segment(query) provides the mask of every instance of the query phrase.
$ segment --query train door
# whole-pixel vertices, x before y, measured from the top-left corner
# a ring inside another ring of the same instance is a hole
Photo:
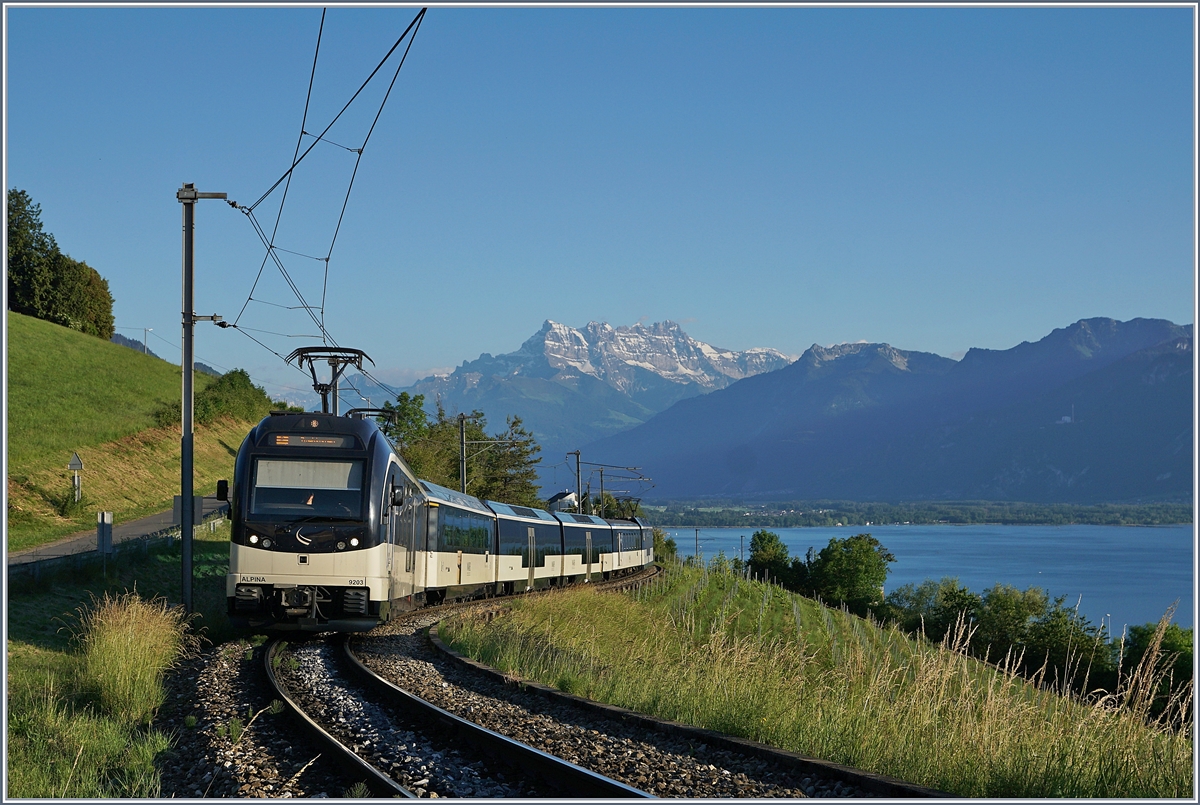
[[[533,590],[535,582],[535,574],[537,554],[536,549],[536,531],[533,526],[529,526],[527,530],[528,538],[528,584],[527,589]]]
[[[414,490],[410,489],[405,501],[407,516],[406,521],[409,525],[405,534],[407,538],[405,565],[406,574],[413,574],[415,567],[415,555],[417,547],[417,533],[420,528],[420,519],[417,515],[417,508],[420,500],[416,497]]]
[[[592,569],[593,558],[592,539],[592,531],[585,531],[586,551],[586,573],[585,582],[590,582],[593,570]]]
[[[395,599],[395,575],[393,567],[395,547],[401,519],[401,509],[395,505],[395,496],[396,480],[394,470],[385,488],[387,496],[384,505],[387,519],[386,552],[385,560],[388,583],[387,600]]]

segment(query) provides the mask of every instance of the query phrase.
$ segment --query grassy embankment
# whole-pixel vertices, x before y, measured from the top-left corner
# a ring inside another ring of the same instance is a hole
[[[146,655],[132,648],[189,645],[179,617],[162,603],[149,606],[131,600],[93,612],[91,604],[136,589],[144,603],[160,596],[173,603],[180,600],[180,548],[154,547],[146,554],[122,552],[108,562],[107,578],[99,565],[43,574],[40,580],[17,582],[8,592],[8,795],[16,797],[154,796],[169,737],[155,729],[153,717],[161,692],[161,673],[170,653]],[[7,544],[10,551],[40,545],[75,531],[94,529],[96,510],[113,510],[118,523],[170,508],[179,483],[179,427],[156,427],[156,413],[165,405],[179,405],[179,368],[155,358],[46,322],[10,313],[7,330],[9,367]],[[228,566],[228,526],[213,534],[201,528],[194,544],[193,602],[200,616],[195,623],[213,643],[231,637],[225,616],[224,579]],[[252,423],[246,416],[197,426],[195,445],[196,490],[211,493],[218,478],[231,478],[234,453]],[[84,461],[82,505],[72,506],[70,474],[65,468],[73,450]],[[211,376],[196,374],[198,395],[215,386]],[[232,399],[245,400],[245,387],[232,391]],[[82,639],[71,641],[72,627]]]
[[[187,633],[178,614],[153,598],[180,601],[180,546],[152,548],[149,554],[123,553],[108,563],[108,575],[103,577],[100,565],[43,577],[38,583],[24,582],[8,591],[8,796],[45,798],[156,797],[160,765],[171,738],[155,727],[154,715],[162,700],[161,675],[176,651],[192,648],[191,634],[219,643],[233,636],[225,618],[224,580],[228,567],[228,524],[213,534],[201,528],[194,544],[193,602],[198,616]],[[129,605],[94,608],[94,602],[117,599],[136,587],[140,600]]]
[[[1130,679],[1116,696],[1085,702],[1041,689],[946,647],[929,645],[774,587],[727,574],[677,567],[649,589],[626,595],[599,594],[584,588],[515,603],[513,613],[488,624],[469,620],[447,624],[446,635],[458,650],[500,669],[591,698],[967,796],[1006,797],[1188,797],[1192,795],[1192,736],[1188,726],[1149,722],[1146,677]]]
[[[163,403],[178,403],[180,392],[179,368],[157,358],[50,323],[10,312],[8,320],[8,479],[7,543],[9,551],[38,546],[74,532],[95,529],[97,510],[113,511],[117,523],[171,508],[173,496],[178,493],[180,451],[178,427],[155,427],[154,411]],[[234,454],[251,423],[225,419],[196,429],[195,448],[196,492],[211,494],[218,478],[231,478]],[[85,468],[82,474],[83,501],[76,506],[72,497],[71,472],[65,469],[73,451],[78,451]],[[211,376],[195,374],[198,393],[215,381]]]

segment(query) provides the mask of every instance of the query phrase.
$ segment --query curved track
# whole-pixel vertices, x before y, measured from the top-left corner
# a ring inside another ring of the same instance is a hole
[[[281,682],[275,671],[283,642],[277,638],[269,642],[264,653],[264,667],[269,683],[275,694],[297,719],[302,728],[344,771],[352,779],[362,779],[373,794],[379,796],[417,798],[417,794],[410,791],[371,764],[327,731],[304,711]]]

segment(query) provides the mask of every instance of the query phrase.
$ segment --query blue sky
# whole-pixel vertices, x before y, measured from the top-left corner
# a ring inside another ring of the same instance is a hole
[[[1193,12],[1188,8],[799,8],[751,9],[430,9],[364,153],[329,267],[324,323],[340,344],[364,349],[376,360],[376,377],[398,385],[481,354],[513,351],[548,318],[578,327],[593,319],[618,325],[674,319],[695,337],[723,348],[773,347],[797,355],[810,345],[865,339],[949,356],[973,346],[1005,349],[1085,317],[1194,319]],[[151,348],[174,361],[180,337],[180,208],[173,195],[183,181],[250,204],[285,172],[297,143],[321,8],[7,8],[5,183],[29,191],[63,250],[97,268],[110,282],[119,332],[138,339],[152,326]],[[327,14],[306,128],[322,130],[409,23],[417,9],[332,7]],[[237,317],[265,254],[245,215],[211,200],[198,210],[196,313]],[[322,142],[296,171],[275,245],[309,255],[327,252],[355,154]],[[297,396],[306,379],[241,333],[199,324],[197,357],[222,368],[243,367],[273,392]],[[317,333],[296,299],[270,262],[239,325],[289,336]],[[360,145],[395,68],[392,60],[327,136],[341,145]],[[282,252],[283,263],[310,304],[322,296],[323,263]],[[316,341],[251,332],[279,354]],[[274,223],[278,192],[255,210],[264,227]]]

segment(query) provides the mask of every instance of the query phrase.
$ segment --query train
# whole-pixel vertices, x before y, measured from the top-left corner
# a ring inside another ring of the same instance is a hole
[[[229,571],[226,581],[228,615],[233,626],[253,630],[315,632],[369,630],[402,612],[447,601],[491,597],[594,581],[636,571],[654,561],[652,530],[642,519],[610,519],[588,514],[558,512],[482,499],[417,478],[371,415],[353,411],[346,414],[273,412],[248,432],[237,453],[232,484],[218,483],[218,497],[229,502],[232,528]]]

